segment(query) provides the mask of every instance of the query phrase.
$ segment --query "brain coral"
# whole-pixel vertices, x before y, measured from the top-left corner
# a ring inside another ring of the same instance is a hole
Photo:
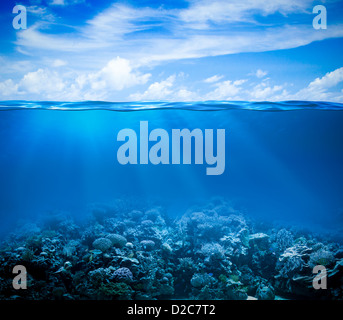
[[[125,237],[118,234],[109,234],[105,237],[110,240],[113,246],[120,248],[124,247],[127,242],[127,239]]]
[[[155,242],[151,240],[142,240],[140,243],[145,250],[149,251],[153,250],[153,249],[155,246]]]
[[[95,240],[92,245],[93,245],[94,248],[102,251],[103,252],[107,251],[110,247],[111,249],[112,244],[111,240],[110,240],[106,238],[99,238]]]
[[[113,280],[117,282],[121,282],[130,283],[132,280],[133,282],[133,275],[129,268],[123,267],[121,267],[113,272],[112,277]]]

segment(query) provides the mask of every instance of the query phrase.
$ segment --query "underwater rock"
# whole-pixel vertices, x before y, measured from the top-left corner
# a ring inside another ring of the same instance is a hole
[[[210,258],[214,260],[219,260],[224,259],[225,253],[225,248],[221,245],[217,243],[205,243],[198,252],[200,254],[206,257],[206,258]]]
[[[207,274],[195,273],[197,274],[194,274],[190,281],[192,286],[199,289],[205,286],[210,283],[210,276]]]
[[[147,251],[149,251],[153,250],[155,246],[155,242],[151,240],[142,240],[140,243],[143,248]]]
[[[112,244],[112,246],[119,248],[121,248],[125,246],[127,242],[127,239],[125,237],[118,234],[109,234],[105,237],[110,240]]]
[[[63,296],[64,293],[65,295],[65,289],[62,287],[55,287],[52,291],[52,293],[55,299],[57,300],[61,300]]]
[[[164,242],[161,247],[164,253],[169,254],[167,255],[171,255],[173,253],[173,249],[171,247],[168,242]]]
[[[171,285],[167,284],[164,284],[159,287],[159,292],[160,294],[158,295],[165,296],[172,296],[174,293],[174,289]]]
[[[131,300],[132,298],[133,291],[132,289],[127,283],[123,282],[118,282],[116,283],[110,282],[108,283],[103,283],[99,288],[98,295],[98,299],[105,300],[109,300],[113,299],[120,300]]]
[[[285,229],[282,229],[278,231],[276,235],[276,241],[279,251],[283,252],[285,250],[293,245],[294,241],[294,239],[292,233]]]
[[[131,267],[131,266],[136,264],[137,266],[140,262],[135,258],[126,257],[122,257],[122,259],[120,263],[120,266],[123,267]]]
[[[147,220],[143,220],[141,223],[141,226],[144,228],[150,228],[154,226],[154,222],[151,220],[145,219]]]
[[[259,286],[256,292],[256,296],[258,300],[273,300],[275,299],[275,295],[273,287],[269,286],[268,286],[263,285]]]
[[[134,244],[130,242],[127,242],[125,245],[127,248],[132,249],[134,248]]]
[[[104,282],[112,276],[113,270],[109,268],[101,268],[103,267],[99,268],[89,272],[89,277],[90,283],[93,287],[97,288],[98,287]]]
[[[237,289],[235,290],[230,290],[232,291],[228,293],[228,298],[231,300],[247,300],[247,296],[248,297],[247,293],[241,290]]]
[[[144,215],[144,213],[142,211],[138,210],[133,210],[129,212],[128,215],[131,219],[138,221],[142,220],[141,219]]]
[[[133,281],[133,275],[129,268],[123,267],[121,267],[113,272],[112,277],[112,279],[116,282],[120,282],[129,283]]]
[[[79,244],[78,242],[74,240],[70,240],[63,248],[63,255],[65,255],[67,257],[71,257],[76,253],[77,249],[77,247]]]
[[[148,220],[155,221],[160,215],[160,211],[156,208],[152,208],[154,209],[150,209],[145,212],[145,214]]]
[[[111,248],[112,247],[112,243],[110,239],[104,238],[98,238],[92,244],[95,249],[100,250],[103,252],[104,252]]]
[[[66,261],[64,264],[64,269],[67,270],[71,268],[72,268],[72,263],[70,261]]]
[[[259,248],[263,249],[267,249],[269,244],[269,235],[268,235],[264,233],[257,233],[249,235],[249,243],[250,245],[254,245],[255,244],[259,246]]]

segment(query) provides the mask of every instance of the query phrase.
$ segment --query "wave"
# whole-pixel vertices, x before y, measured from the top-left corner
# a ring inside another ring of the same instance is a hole
[[[13,110],[50,110],[73,111],[103,110],[124,112],[135,111],[158,110],[172,109],[198,111],[242,110],[263,111],[283,111],[306,110],[343,110],[343,104],[341,103],[322,101],[281,101],[277,102],[265,101],[258,102],[254,101],[204,101],[180,102],[158,101],[124,102],[92,101],[69,102],[55,101],[36,101],[14,100],[9,100],[5,101],[0,101],[0,111]]]

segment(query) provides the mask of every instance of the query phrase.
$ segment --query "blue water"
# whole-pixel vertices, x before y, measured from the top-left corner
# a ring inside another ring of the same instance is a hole
[[[5,233],[23,219],[30,219],[57,210],[66,211],[80,219],[86,216],[91,205],[95,203],[109,203],[115,199],[127,197],[136,201],[153,201],[164,206],[171,217],[182,215],[188,207],[200,202],[205,202],[212,197],[220,196],[231,201],[233,206],[252,217],[270,222],[281,221],[311,229],[322,230],[339,234],[343,229],[343,105],[339,103],[298,101],[278,102],[236,102],[214,101],[192,103],[186,102],[138,102],[132,103],[86,102],[0,101],[0,204],[1,232]],[[207,165],[119,165],[116,154],[120,143],[115,140],[120,129],[130,128],[139,133],[139,123],[144,120],[149,122],[149,129],[162,128],[168,131],[172,129],[226,129],[226,169],[222,175],[210,176],[205,174]]]

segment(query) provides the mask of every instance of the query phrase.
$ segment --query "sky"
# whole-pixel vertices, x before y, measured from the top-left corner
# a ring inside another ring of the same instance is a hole
[[[321,1],[299,0],[171,0],[165,1],[139,0],[27,0],[17,1],[8,0],[0,2],[0,100],[37,100],[70,101],[100,100],[111,101],[155,101],[249,100],[254,101],[319,100],[343,102],[343,1],[333,0]],[[15,29],[12,22],[18,14],[12,12],[15,5],[23,5],[26,9],[26,29]],[[317,5],[323,5],[326,10],[326,29],[314,29],[313,21],[319,13],[312,10]]]

